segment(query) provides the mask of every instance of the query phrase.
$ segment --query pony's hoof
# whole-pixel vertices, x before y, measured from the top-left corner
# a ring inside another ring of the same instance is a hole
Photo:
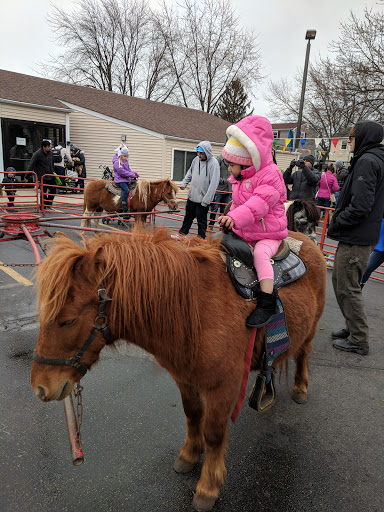
[[[199,496],[195,493],[192,504],[194,510],[200,512],[206,512],[210,511],[214,507],[216,499],[214,498],[206,498]]]
[[[184,460],[179,457],[176,457],[178,458],[174,461],[173,468],[177,473],[187,473],[193,470],[195,466],[195,463],[188,462]]]
[[[291,396],[294,401],[299,404],[302,404],[307,402],[307,393],[303,392],[299,392],[293,391],[292,392]]]

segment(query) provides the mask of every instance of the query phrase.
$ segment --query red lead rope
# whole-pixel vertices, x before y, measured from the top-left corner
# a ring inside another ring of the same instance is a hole
[[[257,329],[253,328],[251,331],[250,337],[248,343],[247,350],[245,356],[245,365],[243,377],[241,386],[239,396],[231,416],[232,421],[234,424],[236,420],[239,413],[244,400],[248,379],[250,368],[253,350]]]

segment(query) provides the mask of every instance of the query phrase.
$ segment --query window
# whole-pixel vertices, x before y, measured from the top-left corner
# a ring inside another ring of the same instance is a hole
[[[278,139],[279,137],[279,131],[277,130],[273,130],[273,137],[274,139]]]
[[[300,138],[302,139],[306,139],[306,132],[301,132]]]
[[[346,150],[347,148],[347,142],[346,140],[342,140],[341,143],[341,148],[342,150]]]
[[[188,170],[193,160],[196,156],[196,152],[194,151],[174,150],[173,155],[173,180],[177,182],[181,182]]]

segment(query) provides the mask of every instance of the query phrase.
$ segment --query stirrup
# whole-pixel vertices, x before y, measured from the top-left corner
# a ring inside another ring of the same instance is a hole
[[[261,373],[257,375],[256,381],[249,395],[249,406],[257,411],[261,413],[265,412],[272,407],[276,400],[276,395],[274,383],[274,375],[272,372],[270,382],[266,384],[266,376]]]

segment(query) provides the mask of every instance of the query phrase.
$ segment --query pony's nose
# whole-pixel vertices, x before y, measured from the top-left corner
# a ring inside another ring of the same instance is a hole
[[[46,396],[46,392],[44,388],[40,386],[38,386],[38,390],[37,395],[39,399],[44,400],[44,399]]]
[[[303,225],[307,224],[307,220],[305,219],[300,219],[300,223]]]

